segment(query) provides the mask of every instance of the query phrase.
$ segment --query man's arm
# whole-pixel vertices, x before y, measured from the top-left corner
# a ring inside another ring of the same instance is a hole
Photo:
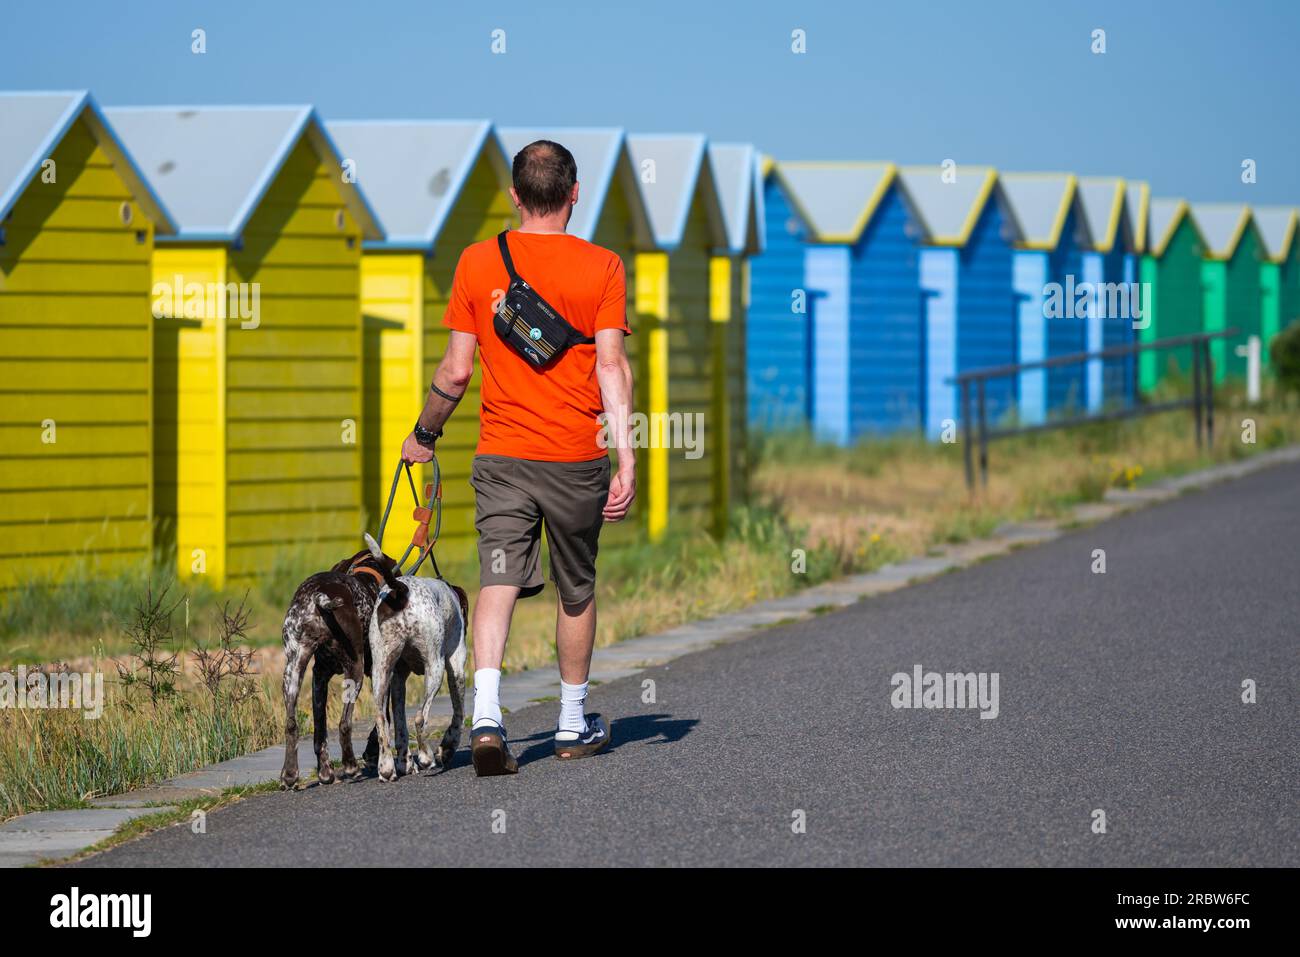
[[[632,412],[633,380],[632,370],[626,355],[624,340],[625,334],[622,329],[601,329],[596,332],[596,373],[601,394],[610,446],[618,451],[618,472],[611,480],[608,500],[603,510],[604,520],[612,522],[625,518],[635,496],[635,450],[631,447],[629,419]]]
[[[477,337],[470,333],[451,329],[447,349],[435,372],[425,405],[417,421],[423,431],[437,436],[456,408],[472,376]],[[434,454],[432,440],[426,446],[418,438],[414,429],[402,445],[402,459],[411,464],[429,462]]]

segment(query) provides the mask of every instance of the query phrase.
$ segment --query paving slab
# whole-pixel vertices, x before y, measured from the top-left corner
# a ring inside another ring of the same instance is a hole
[[[19,817],[0,825],[0,867],[20,867],[43,859],[69,856],[110,837],[120,825],[138,817],[175,809],[170,807],[131,808],[96,808],[37,812]]]

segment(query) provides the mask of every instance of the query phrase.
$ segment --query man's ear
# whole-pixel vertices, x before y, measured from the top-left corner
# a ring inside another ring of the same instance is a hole
[[[579,187],[580,185],[576,180],[570,198],[571,206],[577,204],[579,197]]]
[[[518,211],[522,212],[522,206],[515,188],[512,186],[507,189],[512,202]]]

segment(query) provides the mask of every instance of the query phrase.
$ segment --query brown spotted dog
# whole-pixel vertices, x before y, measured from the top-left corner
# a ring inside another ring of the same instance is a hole
[[[403,576],[396,580],[399,588],[385,589],[375,603],[369,623],[369,641],[373,663],[372,687],[377,700],[386,694],[391,680],[394,687],[403,684],[402,665],[417,674],[424,674],[424,695],[415,719],[417,754],[410,755],[404,731],[398,728],[397,763],[392,756],[388,718],[381,713],[376,720],[379,734],[379,775],[382,781],[394,781],[400,772],[409,774],[436,764],[425,740],[433,701],[441,685],[445,666],[453,712],[449,726],[439,744],[436,763],[445,770],[451,766],[462,732],[466,678],[468,603],[465,591],[440,579]],[[372,556],[383,555],[372,537],[365,535]]]
[[[339,727],[343,778],[357,777],[360,772],[353,750],[351,735],[353,710],[365,676],[372,672],[368,628],[381,587],[400,593],[404,588],[394,575],[395,562],[380,551],[376,557],[367,548],[336,564],[331,570],[312,575],[299,586],[286,613],[282,630],[285,655],[283,690],[286,716],[284,765],[280,777],[281,787],[292,790],[298,780],[296,705],[308,663],[313,663],[312,697],[315,752],[318,760],[318,780],[325,785],[335,780],[328,752],[326,708],[329,682],[334,675],[345,674],[344,704]],[[406,738],[405,680],[410,668],[398,663],[399,680],[392,683],[388,699],[401,741]],[[363,757],[370,763],[378,757],[378,732],[373,729]],[[378,703],[386,699],[376,696],[376,709],[385,711]]]

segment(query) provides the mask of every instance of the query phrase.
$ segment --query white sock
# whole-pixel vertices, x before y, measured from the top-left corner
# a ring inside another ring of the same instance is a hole
[[[588,690],[588,682],[584,681],[580,684],[570,684],[561,680],[561,706],[557,732],[576,735],[586,732],[588,728],[584,713],[584,706]]]
[[[504,727],[499,702],[499,686],[501,673],[499,669],[484,668],[474,671],[474,706],[472,727],[476,727],[485,721],[491,721],[499,727]]]

